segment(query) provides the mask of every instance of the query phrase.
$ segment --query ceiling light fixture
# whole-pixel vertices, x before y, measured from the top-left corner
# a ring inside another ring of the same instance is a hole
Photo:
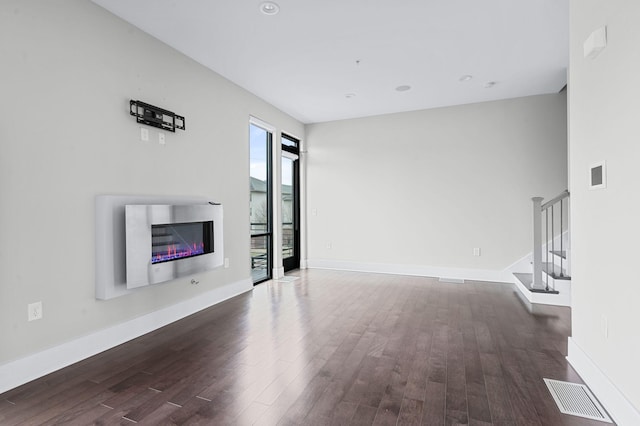
[[[402,85],[395,88],[395,90],[399,92],[403,92],[407,91],[411,89],[411,86],[407,85]]]
[[[459,78],[460,83],[461,82],[465,82],[469,81],[474,77],[471,75],[464,75]]]
[[[260,10],[263,14],[268,15],[274,15],[278,13],[280,9],[279,5],[275,3],[270,1],[267,1],[260,4]]]
[[[496,82],[494,81],[490,81],[486,83],[485,82],[484,88],[491,88],[495,86],[496,84]]]

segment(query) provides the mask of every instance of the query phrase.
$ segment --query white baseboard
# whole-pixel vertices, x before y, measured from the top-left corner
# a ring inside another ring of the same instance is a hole
[[[614,421],[620,426],[627,426],[640,425],[640,412],[634,407],[582,349],[575,342],[570,336],[568,342],[568,353],[567,360],[581,377],[593,393],[608,412]]]
[[[10,362],[0,366],[0,394],[38,378],[131,340],[242,293],[249,291],[253,288],[251,279],[247,278],[212,290],[198,296],[145,315],[54,347]]]
[[[494,270],[455,268],[411,265],[370,263],[320,259],[308,259],[307,263],[307,267],[313,269],[327,269],[377,273],[403,275],[433,277],[455,280],[487,281],[494,282],[505,282],[503,279],[504,275],[502,271]]]

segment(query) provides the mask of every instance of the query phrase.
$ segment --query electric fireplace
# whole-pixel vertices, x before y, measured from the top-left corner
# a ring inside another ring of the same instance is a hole
[[[171,224],[163,224],[151,225],[151,243],[152,251],[151,262],[152,264],[170,261],[210,253],[214,251],[213,230],[213,221],[202,221],[202,222]]]
[[[221,206],[209,204],[196,204],[192,205],[125,205],[126,254],[126,284],[128,289],[159,283],[214,268],[223,264],[221,249],[216,243],[219,239],[217,233],[221,236],[222,228]]]

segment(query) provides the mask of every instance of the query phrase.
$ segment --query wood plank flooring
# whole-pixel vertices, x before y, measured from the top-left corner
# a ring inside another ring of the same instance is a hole
[[[52,374],[0,395],[0,425],[130,425],[135,423],[147,425],[480,425],[599,425],[603,423],[560,414],[542,378],[582,382],[565,360],[567,339],[570,332],[570,312],[568,308],[544,307],[532,313],[520,302],[512,285],[476,282],[460,284],[445,283],[429,278],[318,270],[293,272],[301,278],[293,282],[268,282],[247,293]]]

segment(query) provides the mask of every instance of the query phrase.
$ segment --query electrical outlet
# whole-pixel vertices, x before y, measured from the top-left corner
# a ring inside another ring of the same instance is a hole
[[[328,249],[332,249],[332,244],[330,241],[326,243],[326,248]]]
[[[479,248],[473,248],[473,256],[480,256],[481,254],[481,249]]]
[[[28,321],[32,321],[42,319],[43,315],[42,308],[42,302],[37,302],[29,304],[28,305]]]
[[[140,127],[140,137],[141,141],[148,141],[149,139],[149,133],[148,129]]]
[[[165,145],[165,134],[161,132],[158,135],[158,141],[160,145]]]

